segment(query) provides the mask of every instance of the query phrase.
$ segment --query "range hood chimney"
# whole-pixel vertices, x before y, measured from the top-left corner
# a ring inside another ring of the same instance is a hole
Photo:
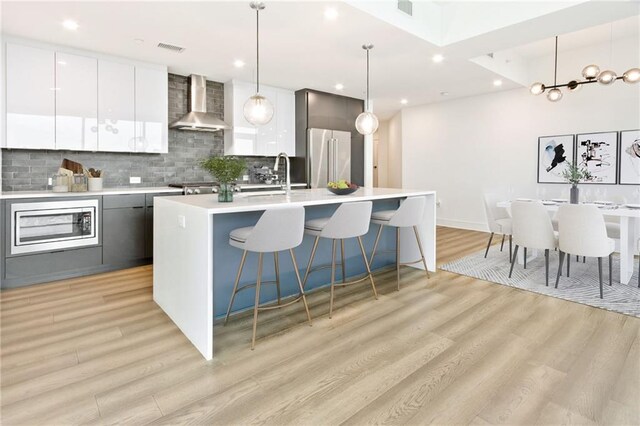
[[[232,128],[223,121],[218,118],[212,113],[207,112],[206,99],[206,79],[204,76],[192,74],[189,78],[190,82],[189,86],[190,96],[188,104],[188,108],[189,112],[179,119],[169,124],[169,128],[173,129],[184,130],[213,132]]]

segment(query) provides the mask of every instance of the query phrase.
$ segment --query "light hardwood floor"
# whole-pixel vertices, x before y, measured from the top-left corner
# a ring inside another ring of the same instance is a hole
[[[422,272],[403,267],[401,292],[395,292],[394,271],[376,275],[380,299],[374,300],[367,285],[338,290],[333,320],[328,320],[328,290],[314,292],[309,299],[314,319],[313,327],[306,326],[302,304],[261,314],[256,350],[250,352],[251,316],[244,314],[234,317],[226,327],[215,326],[216,358],[207,363],[151,299],[152,268],[139,268],[7,291],[1,293],[1,421],[3,425],[25,424],[116,423],[276,424],[315,425],[390,423],[403,424],[640,424],[640,320],[634,318],[438,270],[428,281]],[[484,248],[488,234],[444,228],[438,228],[438,264]]]

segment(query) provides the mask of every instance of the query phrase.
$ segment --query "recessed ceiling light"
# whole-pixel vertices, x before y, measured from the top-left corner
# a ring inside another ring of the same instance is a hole
[[[79,28],[79,24],[76,21],[68,19],[64,21],[63,22],[62,24],[65,29],[73,31],[77,30]]]
[[[408,100],[403,98],[403,99],[400,100],[400,103],[404,105],[406,105],[408,102]]]
[[[241,68],[245,66],[245,62],[241,60],[235,60],[234,63],[233,63],[236,68]]]
[[[334,8],[330,8],[332,7],[325,9],[324,14],[325,19],[330,20],[336,20],[338,16],[338,11]]]
[[[500,87],[502,84],[502,80],[498,79],[497,79],[493,81],[493,85],[497,87]]]
[[[340,83],[338,83],[334,86],[336,90],[340,90],[339,91],[344,89],[344,85]]]
[[[67,64],[66,61],[60,60],[56,62],[60,65],[64,65],[63,66]]]
[[[441,91],[440,94],[442,96],[448,96],[449,94],[449,93],[445,91]]]
[[[444,56],[441,54],[435,54],[432,58],[433,62],[438,63],[442,62],[444,60]]]
[[[134,38],[134,42],[138,44],[140,44],[144,43],[144,39],[138,38]]]

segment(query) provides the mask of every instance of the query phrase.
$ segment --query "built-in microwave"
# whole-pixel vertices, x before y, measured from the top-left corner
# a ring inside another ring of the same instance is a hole
[[[95,245],[99,243],[98,230],[99,201],[95,199],[75,200],[15,203],[11,205],[11,243],[10,254],[19,254]]]

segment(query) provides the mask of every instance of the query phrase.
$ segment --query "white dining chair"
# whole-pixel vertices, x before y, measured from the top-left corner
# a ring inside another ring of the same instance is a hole
[[[527,248],[544,250],[545,258],[545,274],[546,285],[549,286],[549,258],[550,250],[555,250],[558,246],[558,240],[557,233],[554,231],[551,220],[543,204],[535,201],[529,202],[516,201],[511,204],[512,224],[512,233],[515,246],[512,258],[509,278],[511,278],[519,247],[523,246],[524,252],[524,268],[526,269]]]
[[[557,289],[563,264],[566,253],[589,257],[596,257],[598,261],[600,293],[600,298],[603,298],[602,261],[603,256],[609,258],[609,285],[612,286],[612,254],[615,249],[615,241],[608,237],[604,219],[601,213],[594,205],[566,204],[560,206],[558,210],[559,232],[559,267],[555,285]]]
[[[507,209],[506,208],[498,207],[497,204],[502,199],[499,195],[492,193],[484,193],[484,202],[487,219],[487,224],[491,233],[489,238],[484,257],[486,258],[495,233],[502,234],[502,240],[500,248],[502,252],[504,244],[505,237],[509,235],[509,260],[512,261],[512,220]]]

